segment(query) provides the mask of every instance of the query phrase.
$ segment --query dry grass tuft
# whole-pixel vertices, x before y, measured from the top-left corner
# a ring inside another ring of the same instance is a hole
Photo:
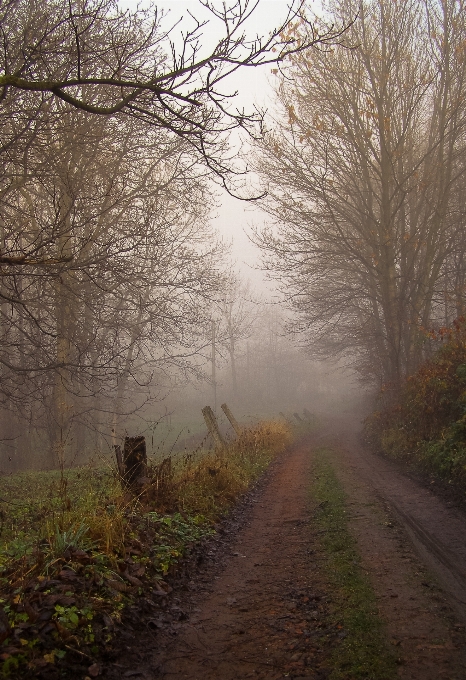
[[[194,459],[187,457],[182,465],[173,472],[172,485],[167,490],[171,504],[171,509],[193,514],[201,514],[213,521],[228,508],[240,494],[244,493],[249,486],[266,468],[272,459],[289,445],[292,439],[292,433],[288,425],[280,421],[267,421],[250,428],[245,428],[238,439],[225,448],[208,453],[203,453]]]
[[[147,484],[135,495],[123,490],[114,471],[88,468],[71,471],[44,473],[24,473],[3,480],[0,484],[0,498],[6,500],[0,546],[0,570],[16,574],[25,570],[30,574],[51,563],[40,554],[46,552],[60,561],[60,550],[66,553],[66,541],[76,542],[75,548],[98,552],[108,557],[111,563],[126,553],[125,544],[136,520],[147,512],[169,513],[182,512],[189,515],[201,515],[208,524],[214,522],[263,471],[275,455],[285,449],[292,439],[292,433],[288,425],[279,421],[268,421],[244,430],[239,438],[224,449],[213,451],[199,451],[174,464],[170,458],[149,467]]]

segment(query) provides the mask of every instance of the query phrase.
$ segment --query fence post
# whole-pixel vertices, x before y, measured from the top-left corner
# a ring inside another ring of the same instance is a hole
[[[221,404],[221,408],[229,421],[237,436],[239,437],[241,434],[242,429],[233,415],[226,403]]]
[[[202,413],[208,429],[216,445],[222,448],[226,447],[226,442],[219,430],[216,418],[210,406],[206,406],[202,409]]]
[[[123,454],[124,476],[124,480],[127,485],[132,485],[136,482],[138,478],[146,476],[147,463],[146,444],[144,436],[138,436],[136,437],[125,437]]]

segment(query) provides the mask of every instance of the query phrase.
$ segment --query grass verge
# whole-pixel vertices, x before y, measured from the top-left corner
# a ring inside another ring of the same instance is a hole
[[[332,603],[330,615],[339,631],[340,642],[333,652],[331,680],[388,680],[396,676],[395,659],[386,643],[383,622],[378,615],[375,595],[368,579],[360,568],[360,560],[355,540],[348,531],[346,512],[346,496],[330,462],[328,449],[322,448],[315,451],[314,476],[311,490],[313,499],[317,504],[315,523],[318,529],[320,547],[324,556],[324,573],[327,581]]]
[[[179,562],[195,544],[215,532],[215,524],[234,502],[261,474],[275,456],[286,448],[293,438],[292,430],[283,421],[267,421],[247,429],[225,449],[214,451],[195,451],[175,460],[155,461],[150,465],[143,485],[137,494],[122,490],[114,471],[89,468],[51,473],[25,473],[0,480],[0,678],[75,678],[99,675],[98,659],[112,652],[112,637],[125,609],[141,596],[162,604],[171,589],[167,578],[175,573]]]

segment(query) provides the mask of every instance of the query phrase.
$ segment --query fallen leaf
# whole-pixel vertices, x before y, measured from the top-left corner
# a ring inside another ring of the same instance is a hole
[[[134,586],[141,587],[143,586],[143,583],[137,577],[129,575],[126,571],[123,575],[128,581],[130,583]]]
[[[92,559],[90,555],[86,552],[84,550],[76,549],[77,550],[73,550],[71,555],[73,560],[74,560],[81,563],[88,563],[92,561]]]
[[[61,637],[65,640],[67,640],[71,635],[70,631],[62,625],[59,621],[55,620],[53,623]]]
[[[39,613],[26,599],[23,604],[24,610],[28,617],[29,621],[34,622],[38,619]]]
[[[126,584],[120,581],[109,579],[107,579],[106,582],[107,586],[119,592],[128,592],[129,588]]]
[[[43,658],[47,663],[54,664],[55,662],[55,653],[53,650],[52,652],[48,654],[44,654]]]
[[[104,625],[108,628],[113,628],[114,625],[114,621],[113,620],[108,614],[104,613],[103,612],[102,616],[104,623]]]
[[[9,623],[8,617],[7,616],[2,608],[0,608],[0,643],[7,639],[11,633],[11,629]]]

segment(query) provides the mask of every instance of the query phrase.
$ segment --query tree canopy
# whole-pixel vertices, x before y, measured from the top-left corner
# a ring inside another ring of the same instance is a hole
[[[463,313],[465,288],[464,248],[464,194],[466,159],[465,56],[466,22],[462,2],[390,3],[377,0],[361,3],[350,0],[340,0],[332,4],[332,19],[335,23],[350,24],[343,43],[326,50],[296,54],[277,82],[277,115],[257,153],[256,166],[268,195],[263,205],[277,225],[256,235],[265,257],[265,268],[280,281],[285,298],[296,314],[296,326],[310,352],[322,356],[346,356],[366,379],[398,384],[402,377],[415,369],[424,354],[425,329],[446,323]]]

